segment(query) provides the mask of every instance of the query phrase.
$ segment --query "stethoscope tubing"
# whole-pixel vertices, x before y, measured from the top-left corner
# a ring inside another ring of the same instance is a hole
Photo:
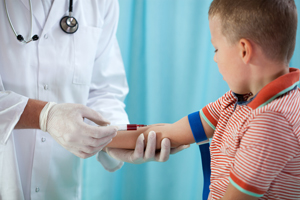
[[[65,33],[70,34],[71,34],[75,33],[78,29],[79,25],[76,19],[72,16],[73,12],[73,0],[70,0],[69,3],[69,16],[65,16],[61,19],[60,24],[61,28]],[[32,41],[38,40],[38,35],[33,35],[33,15],[32,4],[31,0],[29,0],[30,10],[30,37],[32,37],[28,40],[25,40],[23,36],[22,35],[17,33],[12,23],[9,13],[7,5],[6,0],[4,0],[6,13],[10,26],[14,34],[19,41],[24,43],[26,44]],[[73,20],[74,22],[75,20],[75,24],[71,24]]]
[[[30,10],[30,28],[31,26],[30,33],[30,37],[31,37],[29,41],[28,39],[28,41],[24,39],[24,40],[20,42],[27,43],[28,43],[32,41],[33,39],[32,40],[33,24],[33,20],[32,5],[31,0],[29,0]],[[6,14],[10,25],[16,37],[18,37],[18,35],[16,31],[15,30],[10,17],[7,6],[6,0],[4,0],[5,4]]]

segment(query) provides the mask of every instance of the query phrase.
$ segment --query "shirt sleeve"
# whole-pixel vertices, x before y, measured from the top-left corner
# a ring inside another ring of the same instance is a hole
[[[255,197],[259,197],[263,196],[269,188],[272,182],[286,166],[287,162],[291,160],[300,150],[297,138],[293,135],[293,130],[291,126],[282,114],[274,112],[265,112],[253,118],[246,128],[248,129],[241,140],[240,147],[235,156],[235,160],[232,169],[231,169],[229,181],[240,191]]]
[[[87,106],[95,110],[108,120],[113,124],[125,124],[129,123],[127,114],[125,111],[125,105],[123,102],[128,92],[128,86],[124,67],[119,47],[116,36],[116,32],[118,24],[119,12],[118,0],[105,1],[105,7],[102,12],[103,22],[102,32],[100,38],[93,69],[92,79],[89,92],[89,97],[87,102]],[[103,165],[106,170],[111,171],[119,169],[123,164],[123,162],[113,159],[104,152],[100,151],[97,155],[97,160]]]
[[[10,136],[15,126],[18,122],[23,111],[27,104],[28,98],[10,91],[4,91],[4,89],[1,78],[0,76],[0,143],[1,145],[6,144],[6,143]]]
[[[200,114],[203,118],[209,125],[213,130],[215,130],[220,116],[222,111],[235,101],[235,99],[231,91],[229,91],[226,93],[216,101],[211,103],[210,103],[200,110]]]
[[[5,91],[5,89],[2,81],[1,74],[0,76],[0,145],[5,145],[7,142],[14,128],[18,122],[27,104],[28,100],[28,98],[19,94],[15,93],[11,91]]]

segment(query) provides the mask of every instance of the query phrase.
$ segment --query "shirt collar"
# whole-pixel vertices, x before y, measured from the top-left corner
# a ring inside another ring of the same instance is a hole
[[[300,74],[300,70],[295,68],[289,68],[289,73],[281,76],[271,82],[261,89],[254,97],[249,100],[247,100],[250,95],[251,97],[252,93],[243,95],[234,93],[233,94],[237,99],[236,105],[247,105],[253,109],[255,109],[263,106],[267,104],[279,96],[280,96],[296,88],[299,81]]]
[[[298,85],[299,81],[300,74],[300,70],[295,68],[289,68],[289,73],[281,76],[271,82],[261,89],[253,99],[253,100],[247,105],[253,109],[255,109],[261,107],[267,104],[272,101],[279,96],[280,96],[292,90]]]

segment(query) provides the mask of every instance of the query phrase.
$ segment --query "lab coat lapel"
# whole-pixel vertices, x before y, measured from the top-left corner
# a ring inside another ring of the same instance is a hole
[[[54,0],[53,4],[51,9],[46,23],[44,27],[43,33],[47,33],[55,24],[59,24],[62,17],[68,15],[69,5],[69,0],[65,0],[63,4],[62,1],[63,0]],[[76,0],[73,0],[73,7],[76,6]]]
[[[33,16],[39,24],[41,28],[44,26],[45,20],[46,18],[43,6],[41,0],[31,0],[32,4]],[[29,1],[27,0],[20,0],[28,10],[28,11],[30,15],[30,8]],[[35,34],[37,33],[32,33]]]

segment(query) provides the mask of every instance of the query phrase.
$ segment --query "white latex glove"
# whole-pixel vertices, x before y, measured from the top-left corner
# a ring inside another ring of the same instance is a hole
[[[83,105],[77,104],[65,103],[67,104],[56,104],[51,102],[46,104],[40,114],[40,126],[41,130],[49,133],[59,144],[72,153],[77,156],[81,158],[87,158],[92,156],[103,149],[107,144],[111,142],[112,138],[116,136],[117,132],[117,127],[104,127],[98,126],[98,127],[89,125],[84,122],[84,117],[94,122],[99,125],[105,125],[110,124],[99,113]]]
[[[151,161],[165,162],[169,159],[169,155],[177,153],[182,150],[187,148],[191,145],[183,145],[176,148],[171,148],[170,140],[166,138],[163,139],[161,143],[161,148],[160,152],[156,152],[156,134],[154,131],[150,131],[148,135],[148,140],[146,150],[144,151],[145,147],[144,142],[144,134],[141,134],[138,138],[136,144],[135,150],[131,150],[105,147],[105,150],[110,156],[116,159],[121,161],[135,164],[139,164]]]

